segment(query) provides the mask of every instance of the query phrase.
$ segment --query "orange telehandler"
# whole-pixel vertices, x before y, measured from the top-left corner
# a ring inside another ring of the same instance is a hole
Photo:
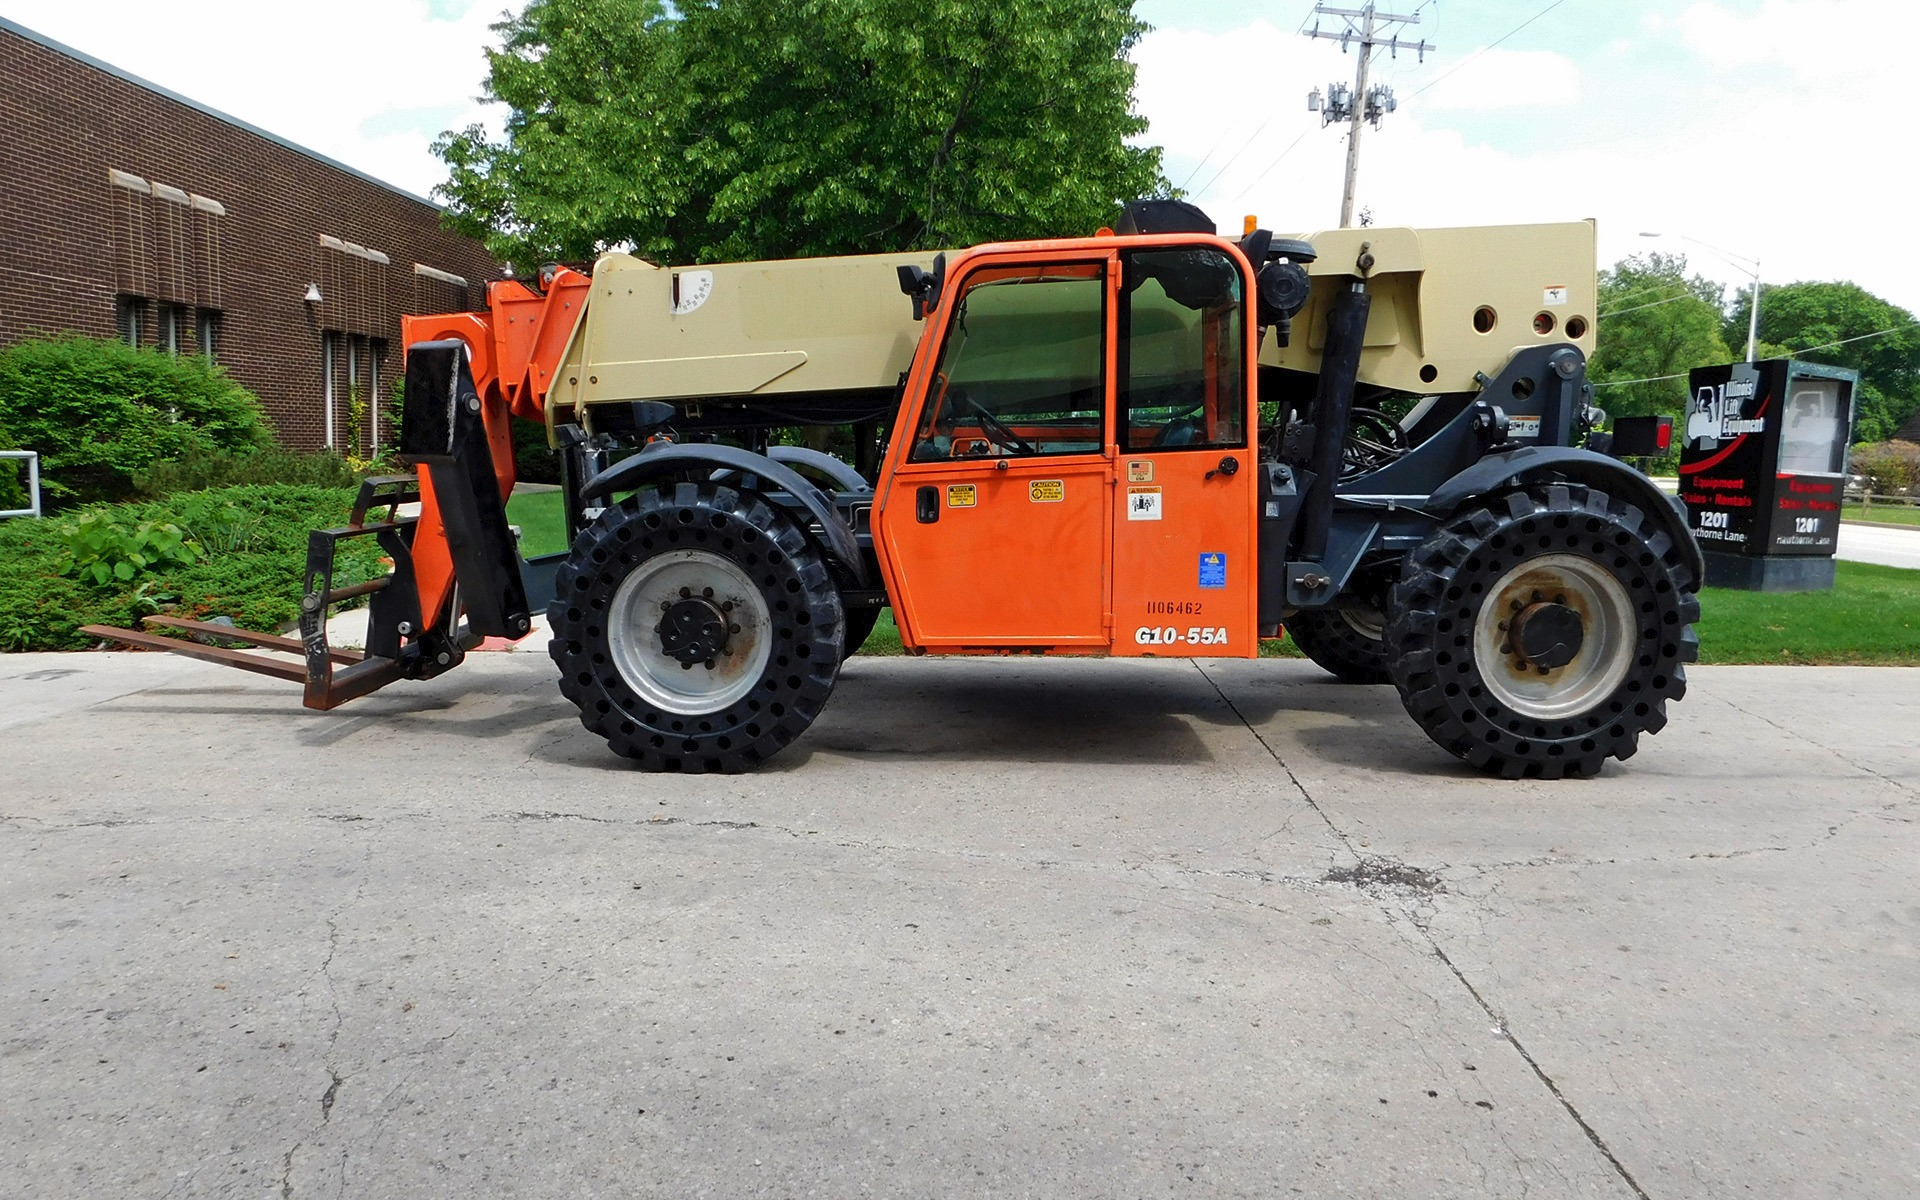
[[[883,607],[892,608],[907,653],[1247,657],[1284,625],[1308,656],[1344,680],[1394,684],[1414,720],[1454,755],[1503,776],[1589,775],[1663,725],[1693,657],[1702,561],[1678,506],[1617,456],[1658,452],[1658,423],[1605,422],[1585,378],[1595,299],[1591,223],[1446,230],[1343,229],[1290,240],[1254,228],[1232,242],[1188,204],[1130,205],[1118,229],[1089,238],[980,246],[963,252],[662,268],[624,255],[491,286],[487,311],[410,318],[400,448],[415,474],[366,481],[349,526],[312,534],[299,641],[162,617],[147,624],[299,655],[302,662],[121,629],[92,633],[304,681],[308,706],[326,709],[397,679],[439,675],[484,637],[524,637],[544,605],[563,691],[612,749],[655,771],[744,771],[780,751],[812,723]],[[525,564],[507,521],[513,417],[544,422],[561,457],[570,552]],[[371,583],[334,587],[335,546],[375,536],[395,567]],[[334,604],[365,595],[371,604],[365,653],[330,647],[325,622]],[[778,441],[777,430],[810,425],[852,429],[852,460]]]

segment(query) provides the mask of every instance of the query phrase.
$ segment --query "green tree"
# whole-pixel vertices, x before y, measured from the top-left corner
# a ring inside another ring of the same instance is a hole
[[[1797,282],[1762,288],[1760,331],[1764,353],[1788,355],[1858,370],[1862,377],[1856,400],[1855,442],[1881,442],[1920,408],[1920,327],[1913,314],[1849,282]],[[1737,328],[1743,342],[1750,312],[1750,289],[1744,289],[1732,307],[1726,324],[1729,340]]]
[[[1687,276],[1685,256],[1655,253],[1630,256],[1600,273],[1596,352],[1589,368],[1599,404],[1614,415],[1682,415],[1687,397],[1687,372],[1694,367],[1730,361],[1732,356],[1722,336],[1722,285],[1703,276]]]
[[[448,223],[524,269],[548,259],[583,259],[614,246],[673,263],[922,249],[1015,237],[1084,235],[1112,217],[1121,201],[1168,191],[1158,148],[1127,144],[1147,126],[1131,109],[1134,68],[1125,55],[1145,30],[1128,0],[1057,0],[1007,5],[958,0],[533,0],[495,26],[504,44],[490,54],[486,94],[510,109],[501,140],[476,127],[443,135],[434,148],[450,168]]]

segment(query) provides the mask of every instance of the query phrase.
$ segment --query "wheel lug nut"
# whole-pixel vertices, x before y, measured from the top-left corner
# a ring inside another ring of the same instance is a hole
[[[679,591],[679,595],[683,598],[690,598],[692,594],[691,589],[683,586]]]
[[[736,623],[729,626],[729,633],[734,634],[738,634],[742,631],[742,627]]]
[[[714,595],[714,590],[710,587],[702,588],[702,594],[704,598],[711,599]]]

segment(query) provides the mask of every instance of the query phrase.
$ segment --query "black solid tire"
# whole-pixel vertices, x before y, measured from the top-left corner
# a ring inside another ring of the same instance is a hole
[[[1636,506],[1592,487],[1552,484],[1507,494],[1449,520],[1413,551],[1392,596],[1385,641],[1394,682],[1408,711],[1437,744],[1477,767],[1510,778],[1592,776],[1609,757],[1624,759],[1636,752],[1639,734],[1657,732],[1666,724],[1666,703],[1686,693],[1684,664],[1697,658],[1698,586],[1679,547]],[[1489,685],[1487,672],[1501,670],[1501,662],[1479,662],[1475,631],[1497,617],[1489,591],[1526,563],[1548,557],[1576,565],[1632,609],[1632,627],[1619,630],[1619,684],[1579,698],[1580,709],[1545,717],[1523,714],[1496,698],[1501,676]]]
[[[786,747],[816,719],[836,683],[841,657],[844,618],[839,594],[818,549],[783,511],[756,495],[709,483],[681,483],[637,493],[613,506],[579,535],[567,561],[559,570],[549,616],[553,634],[550,653],[561,670],[561,690],[580,710],[583,726],[603,737],[614,751],[653,771],[692,773],[748,771]],[[754,581],[768,610],[770,639],[767,663],[749,693],[713,712],[670,712],[638,695],[617,667],[604,620],[623,580],[651,557],[684,550],[701,550],[731,562]]]
[[[1371,685],[1391,682],[1383,639],[1366,634],[1354,626],[1341,611],[1333,608],[1300,610],[1286,624],[1285,629],[1296,645],[1308,658],[1344,682]]]
[[[845,638],[842,656],[843,661],[857,653],[876,627],[881,610],[877,608],[848,609],[845,614]]]

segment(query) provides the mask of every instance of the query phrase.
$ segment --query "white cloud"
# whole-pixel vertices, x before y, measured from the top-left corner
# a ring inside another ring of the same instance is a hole
[[[1809,24],[1847,23],[1843,9],[1877,10],[1881,29],[1920,25],[1920,4],[1892,18],[1883,4],[1776,2],[1744,15],[1710,3],[1650,23],[1637,37],[1685,60],[1685,75],[1607,77],[1560,53],[1497,49],[1422,95],[1413,94],[1445,64],[1398,64],[1399,111],[1363,135],[1357,202],[1381,224],[1428,226],[1597,219],[1601,265],[1651,250],[1688,252],[1692,268],[1736,287],[1751,277],[1693,244],[1641,240],[1642,229],[1687,235],[1763,261],[1763,280],[1851,279],[1907,308],[1920,311],[1920,240],[1889,232],[1906,206],[1905,134],[1897,132],[1898,106],[1862,107],[1859,97],[1890,97],[1908,90],[1899,70],[1875,64],[1807,33]],[[1344,165],[1344,130],[1320,127],[1301,99],[1309,87],[1352,76],[1353,60],[1261,21],[1217,35],[1167,29],[1149,34],[1137,49],[1140,106],[1167,152],[1168,174],[1229,232],[1248,211],[1277,231],[1309,232],[1336,224]],[[1641,101],[1649,88],[1667,87],[1651,119],[1613,114]],[[1529,85],[1578,102],[1552,107],[1525,97]],[[1489,60],[1487,76],[1449,97],[1446,89]],[[1262,63],[1260,71],[1222,71],[1220,63]],[[1596,60],[1611,52],[1594,36]]]
[[[488,115],[477,99],[486,70],[481,48],[491,37],[486,26],[497,17],[496,6],[461,0],[331,0],[326,6],[247,0],[207,0],[193,5],[75,4],[68,0],[7,0],[7,17],[24,26],[147,80],[415,193],[426,196],[445,174],[428,147],[437,132],[483,120]],[[420,119],[430,113],[446,119],[429,130]]]
[[[1579,103],[1583,92],[1580,68],[1564,54],[1543,50],[1508,50],[1494,47],[1452,69],[1443,61],[1432,61],[1435,82],[1421,94],[1422,103],[1434,111],[1482,111],[1513,108],[1538,109],[1562,107]]]

